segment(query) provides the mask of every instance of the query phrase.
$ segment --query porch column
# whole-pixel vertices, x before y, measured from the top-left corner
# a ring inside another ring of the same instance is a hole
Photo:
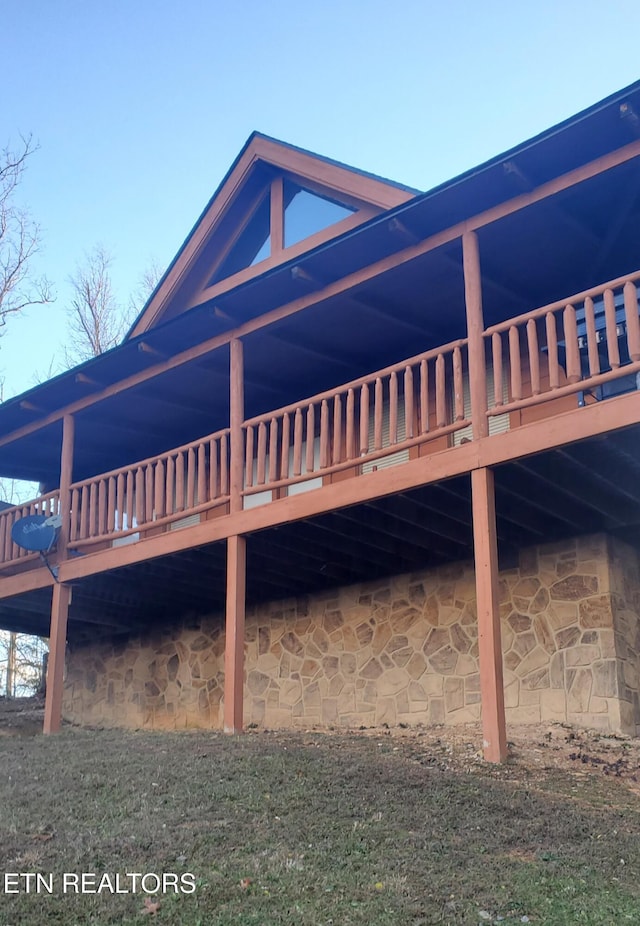
[[[233,339],[230,343],[230,513],[242,511],[243,503],[242,492],[244,485],[244,446],[242,428],[244,417],[244,383],[243,360],[243,343],[238,339]]]
[[[224,713],[224,732],[229,733],[240,733],[243,729],[244,643],[245,631],[246,550],[246,538],[242,536],[230,536],[227,541],[226,631],[225,652]]]
[[[487,399],[487,378],[485,352],[483,333],[484,329],[480,264],[478,239],[475,232],[467,232],[462,237],[464,282],[465,286],[465,298],[467,321],[468,347],[469,381],[473,439],[477,439],[488,436]]]
[[[478,625],[480,677],[483,734],[483,750],[485,760],[493,762],[503,762],[507,755],[502,652],[498,584],[498,570],[494,478],[493,470],[486,468],[471,471],[475,572]]]
[[[43,733],[48,734],[59,732],[61,726],[68,611],[71,599],[71,587],[56,582],[53,587],[49,641],[49,654],[47,670],[45,710]],[[66,558],[70,526],[70,487],[72,483],[75,422],[73,416],[65,415],[63,419],[63,430],[61,456],[59,506],[62,522],[57,542],[59,562]]]

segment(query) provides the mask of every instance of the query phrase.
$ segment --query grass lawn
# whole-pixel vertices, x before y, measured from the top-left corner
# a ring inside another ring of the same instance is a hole
[[[167,733],[67,730],[56,737],[0,735],[0,926],[170,923],[185,926],[368,924],[475,924],[482,923],[597,924],[640,923],[640,798],[635,781],[637,748],[621,741],[604,760],[591,755],[578,736],[559,726],[501,768],[480,762],[474,745],[460,739],[452,745],[447,732],[384,731],[374,735],[252,733],[235,739],[214,733]],[[194,875],[195,892],[162,894],[114,893],[106,883],[101,893],[62,893],[63,873],[82,873],[111,874],[111,887],[132,888],[126,873]],[[5,873],[39,873],[53,881],[53,893],[26,891],[23,879],[18,893],[6,893]]]

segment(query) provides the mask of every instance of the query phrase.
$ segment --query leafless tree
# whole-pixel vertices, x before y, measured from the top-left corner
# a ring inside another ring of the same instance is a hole
[[[162,274],[153,260],[140,276],[136,289],[130,296],[127,305],[120,302],[115,293],[111,276],[113,257],[103,245],[96,245],[85,257],[84,263],[77,266],[75,274],[69,278],[73,294],[68,312],[69,320],[69,343],[65,358],[67,366],[97,356],[121,342]]]
[[[19,313],[29,306],[48,303],[53,299],[50,285],[45,278],[33,279],[30,274],[30,262],[40,245],[40,230],[27,211],[16,204],[16,193],[30,157],[37,148],[31,137],[21,138],[21,144],[15,149],[8,146],[0,151],[0,335],[9,315]]]
[[[115,295],[111,278],[112,256],[104,246],[98,244],[86,255],[84,263],[77,266],[75,273],[69,279],[73,294],[68,312],[69,322],[69,332],[67,358],[69,365],[97,356],[117,345],[122,339],[128,327],[127,315]]]
[[[152,258],[147,266],[140,275],[136,288],[129,298],[129,312],[131,324],[141,312],[150,296],[155,289],[163,274],[162,267]]]

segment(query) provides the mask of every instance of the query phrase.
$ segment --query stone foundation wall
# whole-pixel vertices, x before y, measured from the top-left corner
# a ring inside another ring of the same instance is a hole
[[[625,731],[640,734],[640,557],[635,549],[614,539],[610,539],[609,550],[612,602],[614,620],[616,653],[618,658],[618,695],[620,700],[621,726]]]
[[[272,727],[369,725],[404,723],[460,723],[480,719],[477,631],[473,566],[469,563],[347,587],[325,594],[261,605],[246,614],[245,722]],[[604,535],[522,550],[519,567],[500,573],[500,588],[507,720],[513,722],[563,720],[605,730],[634,732],[637,719],[640,585],[637,555],[622,543],[614,548]],[[221,727],[222,721],[224,635],[220,616],[179,621],[171,628],[145,636],[77,649],[69,654],[64,709],[67,718],[78,723],[158,728]]]

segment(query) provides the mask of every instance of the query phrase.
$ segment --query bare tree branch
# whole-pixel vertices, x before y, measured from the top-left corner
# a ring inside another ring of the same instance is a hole
[[[30,157],[37,148],[30,136],[22,139],[20,147],[15,150],[7,146],[0,153],[0,336],[8,317],[19,313],[29,306],[53,302],[51,286],[45,278],[33,279],[29,277],[29,267],[31,260],[39,248],[40,230],[27,211],[18,207],[15,202],[15,195]]]
[[[96,245],[85,257],[84,263],[78,266],[74,275],[68,278],[74,294],[68,310],[69,330],[67,361],[70,365],[99,355],[120,343],[129,327],[129,314],[119,303],[114,293],[110,274],[113,257],[103,245]]]

